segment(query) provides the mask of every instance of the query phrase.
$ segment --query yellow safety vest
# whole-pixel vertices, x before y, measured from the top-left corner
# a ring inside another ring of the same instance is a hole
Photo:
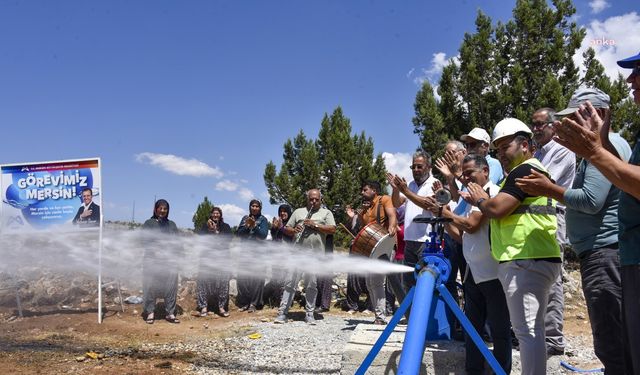
[[[555,200],[543,196],[527,197],[509,216],[498,219],[491,219],[490,225],[491,229],[491,248],[493,257],[498,261],[510,261],[520,259],[547,258],[560,257],[560,249],[556,240],[557,223],[556,212],[556,204]],[[542,164],[535,158],[531,158],[521,164],[528,164],[544,172],[548,177],[549,174]],[[502,189],[507,178],[499,185]]]

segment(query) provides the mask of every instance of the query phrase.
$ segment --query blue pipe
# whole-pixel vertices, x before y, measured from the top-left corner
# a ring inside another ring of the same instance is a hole
[[[571,371],[583,373],[595,373],[604,372],[605,368],[589,369],[580,369],[569,364],[561,360],[560,365]]]
[[[377,355],[384,345],[388,338],[402,318],[404,314],[411,304],[414,296],[415,289],[413,286],[407,294],[389,323],[383,331],[373,347],[355,373],[357,375],[364,375],[369,367],[372,363]]]
[[[422,269],[418,275],[407,330],[404,341],[398,369],[398,374],[405,374],[412,375],[419,374],[424,351],[428,321],[429,312],[434,294],[435,284],[440,271],[432,269],[429,265]]]

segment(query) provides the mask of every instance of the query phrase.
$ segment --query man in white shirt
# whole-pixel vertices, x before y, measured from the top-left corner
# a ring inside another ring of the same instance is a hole
[[[405,266],[414,267],[421,257],[421,247],[428,238],[428,234],[431,230],[431,225],[413,222],[414,218],[419,215],[433,216],[431,212],[427,208],[426,202],[427,196],[432,195],[432,188],[433,184],[436,180],[431,174],[431,157],[426,151],[418,151],[413,156],[411,168],[414,180],[408,184],[405,179],[396,175],[387,174],[388,183],[392,186],[392,201],[395,208],[399,207],[406,202],[405,219],[405,230],[404,234],[405,244]],[[406,291],[407,291],[416,284],[414,273],[407,273],[403,275],[403,284]]]

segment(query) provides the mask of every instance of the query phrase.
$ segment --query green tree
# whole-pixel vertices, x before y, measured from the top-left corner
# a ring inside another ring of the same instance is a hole
[[[205,196],[203,201],[199,204],[192,218],[192,221],[194,225],[194,230],[196,233],[205,230],[207,221],[210,215],[211,211],[214,206],[212,202]]]
[[[609,92],[611,88],[611,82],[608,76],[606,76],[604,67],[602,65],[596,58],[594,49],[590,47],[583,54],[585,70],[585,76],[580,80],[581,84],[587,87],[594,87],[606,92]]]
[[[612,127],[620,131],[621,135],[633,146],[636,140],[636,135],[640,130],[640,107],[634,103],[633,98],[628,97],[620,102],[614,110],[612,110]]]
[[[271,160],[267,165],[263,176],[269,195],[271,204],[286,203],[294,207],[300,207],[306,204],[305,192],[309,189],[318,187],[320,183],[320,167],[318,162],[319,158],[318,151],[314,141],[307,138],[301,129],[293,140],[289,139],[284,143],[283,163],[278,173],[275,165]]]
[[[421,148],[434,155],[440,154],[443,147],[447,140],[447,133],[445,129],[445,125],[437,104],[431,84],[427,81],[422,83],[422,88],[418,91],[414,105],[414,109],[415,115],[412,120],[414,127],[414,133],[419,134]]]
[[[439,108],[445,124],[444,135],[448,138],[456,138],[476,127],[482,127],[490,133],[497,122],[506,117],[515,117],[526,121],[536,109],[544,106],[561,107],[566,105],[570,96],[579,85],[578,69],[573,62],[572,58],[583,40],[585,33],[572,19],[576,11],[570,0],[553,0],[550,5],[546,0],[518,0],[513,11],[513,17],[505,23],[498,22],[494,25],[489,17],[479,11],[475,22],[476,28],[475,33],[466,33],[459,49],[459,62],[451,61],[443,71],[438,90],[442,98]],[[456,68],[450,66],[457,63]]]

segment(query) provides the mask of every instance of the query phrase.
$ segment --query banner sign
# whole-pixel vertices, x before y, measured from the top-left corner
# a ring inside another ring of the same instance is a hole
[[[2,208],[0,212],[0,224],[2,231],[46,230],[57,228],[67,230],[94,228],[99,228],[101,224],[100,159],[89,159],[6,165],[0,166],[0,188],[2,192]]]

